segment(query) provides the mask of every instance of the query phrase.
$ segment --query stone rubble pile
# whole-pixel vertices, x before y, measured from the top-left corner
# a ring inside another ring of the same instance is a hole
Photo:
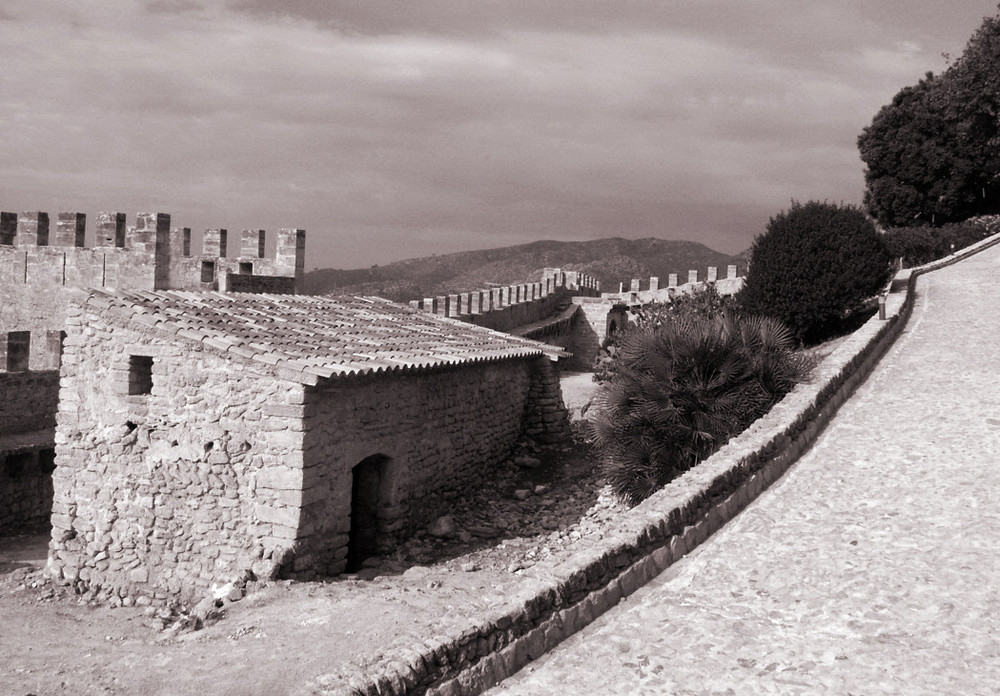
[[[606,488],[596,466],[596,461],[587,444],[578,441],[572,445],[544,446],[529,442],[522,443],[517,452],[498,468],[495,476],[475,493],[453,500],[450,514],[442,515],[397,548],[392,556],[368,559],[356,577],[365,580],[388,574],[398,574],[415,565],[446,564],[467,572],[485,569],[513,572],[528,568],[538,561],[563,552],[571,545],[585,538],[601,539],[614,518],[626,509]]]

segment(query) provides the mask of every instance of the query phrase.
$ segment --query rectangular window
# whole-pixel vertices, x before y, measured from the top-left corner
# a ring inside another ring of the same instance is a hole
[[[30,345],[30,331],[15,331],[7,333],[7,345],[6,368],[8,372],[12,372],[25,371],[29,369]]]
[[[215,279],[215,263],[212,261],[203,261],[201,268],[201,283],[213,283]]]
[[[239,262],[239,274],[244,275],[253,275],[253,263],[249,262]]]
[[[182,255],[186,257],[191,255],[191,228],[183,228],[182,233]]]
[[[151,393],[153,384],[152,374],[153,358],[149,356],[132,355],[129,359],[129,368],[128,391],[128,395],[143,395]]]

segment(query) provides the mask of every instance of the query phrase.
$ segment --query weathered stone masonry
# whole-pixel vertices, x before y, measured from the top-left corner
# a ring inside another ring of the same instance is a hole
[[[51,479],[59,374],[67,310],[76,296],[91,288],[153,290],[169,288],[196,290],[227,289],[254,292],[293,292],[303,271],[305,236],[303,230],[285,229],[272,236],[261,230],[244,230],[238,235],[219,229],[205,231],[201,253],[192,248],[190,228],[170,228],[170,216],[162,213],[138,213],[134,226],[127,226],[125,213],[98,213],[92,241],[87,245],[86,216],[80,213],[60,213],[54,216],[38,211],[17,213],[0,212],[0,528],[43,524],[51,508]]]
[[[194,599],[213,585],[255,576],[332,574],[408,534],[446,508],[449,497],[475,484],[508,454],[525,427],[542,439],[566,428],[565,413],[550,359],[560,353],[540,344],[418,312],[374,298],[249,297],[175,293],[118,294],[95,293],[68,320],[56,438],[59,467],[56,471],[49,569],[59,579],[100,595],[143,596],[155,602]],[[259,337],[249,342],[238,338],[255,321],[262,326]],[[358,341],[345,350],[328,345],[329,341]],[[263,326],[272,318],[280,330]]]

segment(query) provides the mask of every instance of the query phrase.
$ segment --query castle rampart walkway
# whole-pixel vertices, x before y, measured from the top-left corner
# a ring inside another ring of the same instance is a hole
[[[842,408],[813,448],[779,481],[711,539],[584,630],[489,693],[496,694],[995,694],[1000,683],[1000,350],[1000,285],[996,281],[1000,247],[994,247],[955,265],[918,278],[915,309],[904,332],[866,382]]]

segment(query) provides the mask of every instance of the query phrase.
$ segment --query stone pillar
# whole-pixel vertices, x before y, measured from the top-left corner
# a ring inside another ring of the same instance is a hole
[[[79,213],[59,213],[57,216],[57,223],[54,238],[54,246],[75,247],[85,247],[85,234],[86,218],[85,214]]]
[[[659,277],[650,277],[650,285],[649,287],[650,291],[659,291]]]
[[[698,270],[689,270],[688,275],[688,283],[698,283]]]
[[[275,254],[275,275],[293,276],[299,278],[304,272],[304,259],[306,239],[306,231],[301,229],[283,228],[278,230]]]
[[[668,288],[673,288],[677,287],[678,283],[678,274],[674,273],[670,273],[668,276]]]
[[[717,281],[718,277],[718,271],[717,267],[707,267],[707,282],[713,282]]]
[[[727,279],[735,279],[737,276],[737,267],[734,263],[727,266]]]
[[[224,257],[228,241],[228,233],[226,229],[206,229],[203,237],[202,254],[206,256],[217,257]]]
[[[559,379],[558,369],[552,361],[543,356],[536,359],[533,369],[525,417],[525,434],[542,443],[551,444],[568,441],[570,434],[568,413],[563,400]]]
[[[239,257],[265,258],[265,253],[266,234],[264,229],[243,229],[241,234]]]
[[[114,212],[102,212],[98,213],[96,226],[95,247],[103,247],[124,248],[126,241],[126,213]]]
[[[10,212],[0,212],[0,245],[13,245],[17,234],[17,214]]]
[[[43,212],[32,211],[20,213],[18,217],[16,239],[16,247],[28,247],[47,246],[49,241],[49,217],[47,213]]]

